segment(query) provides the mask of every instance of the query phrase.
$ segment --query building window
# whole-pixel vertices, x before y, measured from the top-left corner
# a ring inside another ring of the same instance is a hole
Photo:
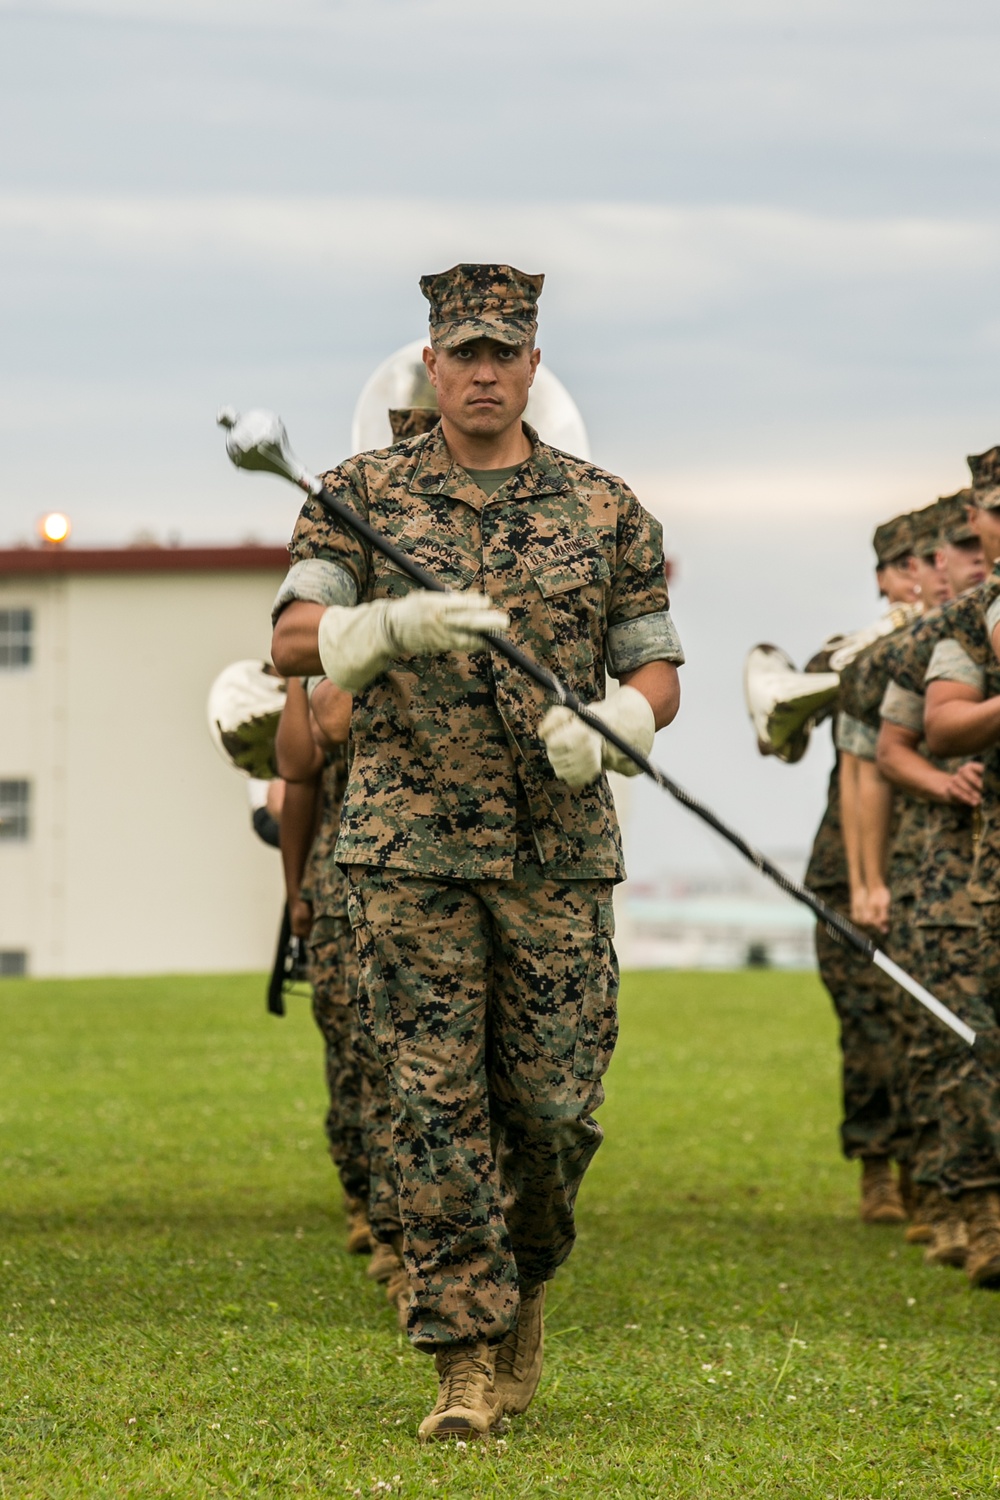
[[[9,840],[25,841],[29,836],[29,818],[30,784],[27,780],[0,780],[0,841]]]
[[[32,661],[33,627],[33,617],[31,609],[0,609],[0,670],[18,670],[30,666]]]
[[[27,973],[27,953],[22,950],[0,950],[0,978],[14,978],[25,977]]]

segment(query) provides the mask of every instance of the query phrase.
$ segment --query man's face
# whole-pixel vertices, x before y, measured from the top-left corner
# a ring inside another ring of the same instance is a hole
[[[918,562],[911,555],[886,564],[875,571],[880,591],[890,604],[915,603],[919,596]]]
[[[950,587],[943,568],[939,568],[937,560],[938,552],[916,558],[916,574],[920,599],[925,608],[931,608],[950,598]]]
[[[442,418],[465,436],[493,437],[501,434],[520,418],[526,406],[529,392],[539,360],[539,351],[528,346],[509,346],[488,338],[481,338],[451,349],[424,348],[423,357],[431,382],[435,386]]]
[[[952,595],[956,597],[982,582],[986,575],[986,565],[981,541],[977,537],[958,542],[944,544],[939,553]]]
[[[986,568],[991,568],[1000,558],[1000,510],[982,508],[972,504],[967,510],[969,524],[979,537],[983,551]]]

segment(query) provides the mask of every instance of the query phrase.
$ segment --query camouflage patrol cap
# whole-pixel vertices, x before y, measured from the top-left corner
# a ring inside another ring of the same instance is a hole
[[[973,481],[973,503],[985,509],[1000,509],[1000,446],[995,446],[981,454],[968,456],[967,460]]]
[[[531,342],[537,330],[537,303],[545,276],[525,273],[506,265],[478,264],[459,264],[444,272],[420,277],[420,288],[430,304],[430,334],[432,343],[437,347],[452,348],[479,338],[488,338],[507,345],[520,346]]]
[[[925,557],[937,550],[941,540],[942,512],[940,500],[922,509],[911,513],[909,518],[912,537],[913,551],[918,557]]]
[[[967,508],[973,502],[974,491],[969,487],[939,500],[938,505],[941,511],[941,537],[943,542],[954,544],[975,539],[976,534],[968,523]]]
[[[424,407],[420,408],[390,408],[388,414],[394,443],[421,435],[431,430],[440,420],[440,413],[437,408]]]
[[[906,513],[876,527],[873,537],[873,547],[875,551],[878,568],[900,561],[913,553],[913,538],[911,526],[911,517]]]

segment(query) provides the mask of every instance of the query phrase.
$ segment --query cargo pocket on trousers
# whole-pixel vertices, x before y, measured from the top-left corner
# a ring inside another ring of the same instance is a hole
[[[609,900],[598,904],[595,939],[585,986],[579,1030],[573,1060],[573,1072],[576,1077],[587,1080],[601,1079],[609,1064],[618,1035],[617,1000],[619,971],[612,940],[614,932],[613,903]]]
[[[362,1026],[381,1057],[395,1058],[398,1048],[391,1006],[373,934],[365,918],[364,908],[360,897],[352,887],[348,889],[348,909],[359,961],[358,1010]]]
[[[448,1219],[459,1222],[468,1220],[482,1210],[485,1182],[477,1177],[466,1153],[456,1146],[427,1150],[421,1170],[409,1174],[400,1194],[406,1198],[409,1213],[424,1219]]]

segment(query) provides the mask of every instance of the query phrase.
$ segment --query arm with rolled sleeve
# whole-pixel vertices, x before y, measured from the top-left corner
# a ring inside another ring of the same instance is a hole
[[[278,670],[289,676],[305,676],[324,672],[319,650],[320,621],[328,607],[353,607],[366,588],[370,569],[370,554],[364,543],[353,533],[339,527],[316,498],[310,496],[301,507],[290,546],[290,568],[271,609],[273,623],[272,658]],[[325,487],[362,516],[367,516],[368,505],[363,473],[358,464],[348,463],[322,476]]]
[[[589,706],[593,712],[643,755],[649,756],[656,731],[674,721],[681,700],[678,668],[684,661],[683,649],[671,618],[660,524],[629,493],[619,529],[617,564],[612,585],[605,649],[607,669],[620,682],[619,692]],[[575,790],[591,783],[606,769],[628,776],[639,774],[640,767],[566,708],[558,706],[547,711],[538,728],[555,775]]]

